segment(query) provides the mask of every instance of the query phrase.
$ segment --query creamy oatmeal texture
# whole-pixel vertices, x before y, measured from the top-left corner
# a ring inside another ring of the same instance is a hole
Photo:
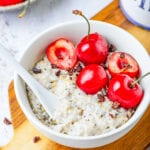
[[[109,100],[103,91],[100,92],[94,95],[87,95],[77,87],[75,82],[77,74],[81,67],[80,65],[73,71],[67,71],[58,69],[53,65],[51,65],[46,56],[36,64],[32,70],[31,73],[44,87],[53,92],[61,98],[61,107],[56,110],[55,113],[54,118],[50,118],[34,95],[31,90],[27,86],[27,91],[30,103],[33,111],[40,121],[50,128],[58,132],[70,135],[81,136],[90,136],[99,135],[107,132],[119,127],[129,120],[132,115],[134,111],[133,109],[125,109],[121,107],[118,107],[117,103],[115,103]]]

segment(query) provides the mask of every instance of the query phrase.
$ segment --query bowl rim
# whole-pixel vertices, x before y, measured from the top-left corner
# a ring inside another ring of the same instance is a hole
[[[23,103],[17,89],[17,88],[20,78],[15,71],[14,76],[14,87],[16,94],[17,99],[21,108],[25,114],[28,119],[34,124],[46,132],[62,138],[76,140],[92,140],[105,138],[116,134],[122,131],[131,126],[135,126],[136,123],[134,123],[139,121],[149,105],[150,101],[150,99],[147,98],[149,96],[147,95],[146,95],[147,97],[143,99],[147,99],[145,101],[141,101],[141,102],[138,107],[133,116],[124,124],[118,128],[102,134],[93,136],[78,136],[68,135],[54,131],[50,128],[40,122],[36,116],[32,116],[23,105]],[[65,25],[70,25],[75,24],[86,23],[83,21],[68,21],[66,22],[60,23],[49,28],[45,30],[40,33],[29,42],[21,56],[19,62],[21,62],[21,61],[31,45],[44,35],[51,30],[56,29],[54,28],[59,28]],[[90,20],[91,23],[93,23],[105,25],[109,27],[114,28],[117,30],[119,30],[125,34],[126,34],[136,42],[145,52],[147,56],[147,60],[149,61],[149,65],[150,63],[149,57],[147,52],[140,42],[132,35],[123,29],[117,26],[106,22],[100,21]],[[150,92],[150,87],[148,89]]]
[[[3,11],[10,11],[22,8],[23,7],[27,4],[27,1],[22,2],[17,4],[5,6],[0,6],[0,12]],[[38,0],[30,0],[30,2],[31,4],[36,1]]]

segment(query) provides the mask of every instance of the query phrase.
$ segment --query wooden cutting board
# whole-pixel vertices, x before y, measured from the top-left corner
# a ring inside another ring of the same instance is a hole
[[[50,140],[44,136],[31,125],[24,115],[19,106],[15,95],[13,81],[12,81],[9,87],[8,92],[10,104],[11,113],[12,117],[12,121],[14,129],[14,135],[10,143],[1,149],[2,150],[29,150],[27,149],[36,150],[59,150],[57,149],[64,150],[77,150],[72,148],[71,148],[60,145]],[[150,149],[150,107],[149,107],[142,118],[136,126],[126,135],[117,141],[111,144],[101,147],[93,149],[94,150],[146,150]],[[119,7],[119,0],[114,0],[112,4],[107,7],[102,11],[93,17],[92,19],[97,20],[101,20],[114,24],[123,28],[129,32],[137,38],[143,45],[148,51],[150,54],[150,41],[149,43],[150,32],[145,30],[130,23],[124,16],[121,11]],[[40,138],[40,140],[36,143],[33,142],[33,140],[35,136],[41,137]]]

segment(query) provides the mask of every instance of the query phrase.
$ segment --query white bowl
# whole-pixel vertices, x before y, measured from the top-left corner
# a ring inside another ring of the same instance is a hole
[[[13,5],[5,6],[0,6],[0,12],[3,11],[8,11],[22,8],[27,4],[27,1]],[[37,0],[30,0],[30,2],[31,4]]]
[[[147,76],[147,78],[143,79],[142,84],[145,93],[142,101],[138,107],[135,113],[128,122],[123,125],[117,129],[101,135],[96,136],[82,137],[73,136],[61,134],[54,131],[42,124],[36,117],[32,111],[28,101],[25,88],[24,83],[19,76],[15,73],[14,79],[14,83],[16,95],[19,103],[23,111],[27,117],[38,130],[52,140],[63,145],[79,148],[91,148],[101,146],[112,142],[118,139],[124,135],[133,128],[142,116],[149,104],[150,100],[150,95],[149,97],[150,89],[150,81]],[[67,22],[50,28],[38,35],[35,39],[30,42],[21,58],[20,63],[27,69],[31,69],[35,63],[39,60],[44,53],[45,48],[49,45],[49,43],[56,39],[56,38],[61,37],[67,38],[74,42],[74,43],[78,43],[81,39],[81,38],[87,34],[87,24],[84,22]],[[131,35],[122,29],[113,25],[106,23],[98,21],[90,21],[91,27],[91,32],[97,32],[103,35],[107,38],[110,43],[114,44],[117,48],[119,50],[130,53],[132,55],[136,58],[142,70],[142,75],[150,71],[150,61],[149,57],[147,53],[141,44]]]

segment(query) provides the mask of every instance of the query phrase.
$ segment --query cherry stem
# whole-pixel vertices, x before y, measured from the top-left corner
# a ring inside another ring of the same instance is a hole
[[[131,87],[135,87],[133,86],[138,83],[145,77],[149,75],[150,75],[150,72],[147,73],[140,77],[138,79],[131,83]]]
[[[30,0],[26,0],[27,2],[27,4],[26,4],[21,12],[18,16],[18,18],[20,18],[24,17],[30,4]]]
[[[82,11],[78,10],[73,10],[72,13],[76,15],[82,16],[86,21],[88,25],[88,38],[89,40],[90,29],[91,31],[90,27],[90,24],[88,19],[87,18],[87,17],[82,14]]]

